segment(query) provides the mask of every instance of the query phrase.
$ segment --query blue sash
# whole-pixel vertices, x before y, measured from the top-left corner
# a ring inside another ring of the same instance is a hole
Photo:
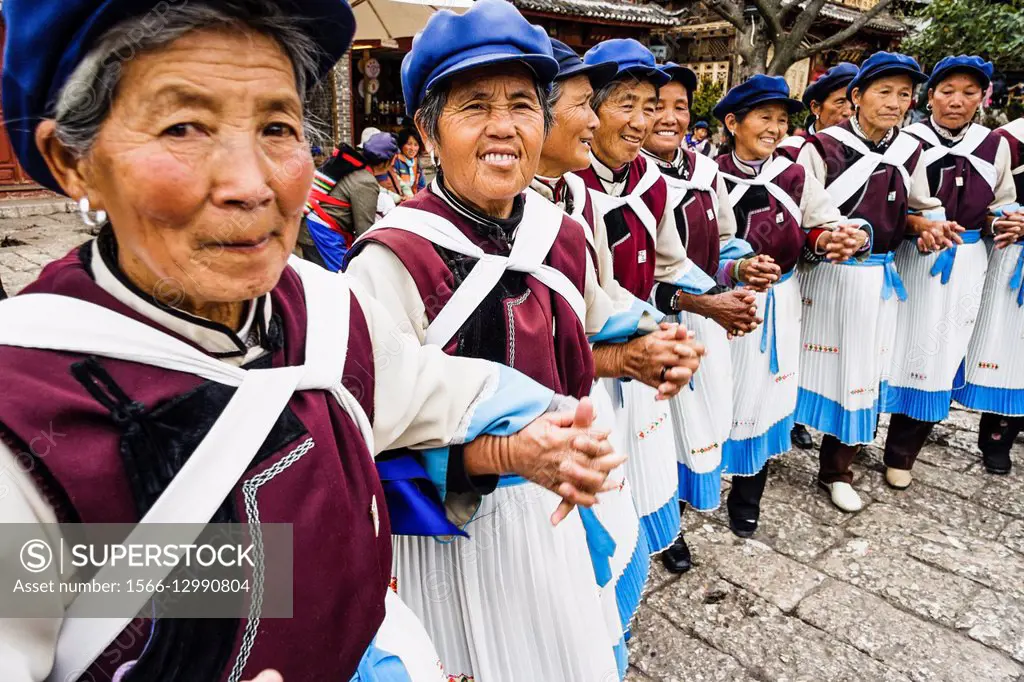
[[[1017,291],[1017,303],[1019,307],[1024,307],[1024,244],[1021,244],[1021,250],[1010,281],[1010,288]]]
[[[900,301],[907,301],[907,292],[895,264],[895,255],[892,251],[884,254],[871,254],[865,261],[850,260],[840,263],[840,265],[868,267],[883,267],[883,284],[881,294],[882,300],[889,300],[895,292]]]
[[[305,217],[309,233],[320,255],[328,269],[333,272],[338,272],[341,268],[347,249],[346,243],[343,236],[326,225],[313,212]]]
[[[942,251],[937,258],[930,271],[930,276],[936,276],[941,275],[941,282],[943,285],[947,284],[950,278],[957,251],[957,246],[955,245]],[[981,238],[981,230],[971,230],[961,234],[964,245],[978,243]]]
[[[788,272],[782,275],[777,283],[768,290],[765,308],[764,321],[760,343],[760,353],[768,352],[770,343],[770,370],[773,375],[778,373],[779,367],[777,344],[776,317],[775,287],[790,279],[795,271],[795,267]]]
[[[412,682],[405,666],[399,657],[376,646],[374,639],[364,654],[350,682]]]
[[[412,455],[403,455],[396,458],[376,461],[376,466],[382,483],[393,535],[438,536],[469,536],[448,520],[443,503],[434,484],[421,464]]]

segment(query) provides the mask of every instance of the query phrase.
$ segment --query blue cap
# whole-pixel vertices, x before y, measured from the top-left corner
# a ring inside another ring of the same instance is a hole
[[[558,72],[558,63],[552,55],[551,41],[543,28],[531,25],[507,0],[477,0],[471,8],[460,16],[449,10],[442,10],[432,15],[421,32],[414,37],[411,50],[402,61],[401,78],[407,113],[412,118],[429,90],[442,82],[462,72],[479,67],[514,62],[525,64],[532,70],[541,85],[549,86]]]
[[[693,126],[694,130],[699,129],[709,129],[709,125],[706,121],[700,120],[702,121],[699,121]]]
[[[848,95],[855,87],[863,90],[873,81],[885,76],[898,75],[908,75],[915,84],[925,82],[927,78],[914,58],[904,54],[881,51],[873,54],[863,62],[857,74],[849,84],[847,88]]]
[[[832,93],[840,89],[845,90],[849,84],[858,73],[858,67],[850,62],[841,62],[828,70],[806,88],[802,98],[803,103],[809,107],[812,101],[824,102]]]
[[[394,138],[390,133],[380,132],[370,137],[361,147],[364,158],[371,164],[375,165],[386,161],[390,161],[398,152],[398,147]]]
[[[647,80],[659,87],[668,83],[670,79],[669,75],[658,68],[654,55],[650,50],[634,39],[612,39],[601,42],[586,52],[583,59],[586,64],[594,64],[606,62],[614,62],[617,67],[616,78],[629,75],[642,80]]]
[[[671,62],[667,62],[660,66],[659,69],[669,76],[670,81],[676,81],[682,84],[691,98],[693,93],[697,88],[697,76],[695,72],[687,67]]]
[[[556,39],[551,39],[553,55],[560,67],[555,81],[567,79],[579,75],[588,75],[593,87],[598,88],[613,80],[618,70],[618,66],[613,62],[606,62],[590,64],[586,64],[575,51],[563,42]]]
[[[6,0],[2,9],[6,30],[2,87],[4,119],[12,144],[22,166],[35,181],[58,192],[63,191],[50,173],[35,144],[35,130],[41,120],[53,117],[58,95],[74,70],[104,33],[125,19],[152,13],[158,20],[167,3],[162,0]],[[303,29],[318,47],[318,76],[325,75],[348,49],[355,29],[355,23],[351,9],[345,0],[277,0],[284,11],[300,20]]]
[[[979,81],[980,85],[983,90],[987,89],[991,81],[994,69],[992,62],[988,62],[977,56],[960,55],[945,57],[936,64],[927,82],[927,88],[931,89],[936,87],[948,76],[958,72],[967,73],[976,77]]]
[[[772,102],[778,102],[784,104],[790,113],[800,112],[804,107],[803,103],[789,97],[790,91],[786,80],[780,76],[769,76],[761,74],[757,74],[752,76],[746,81],[730,89],[713,110],[713,116],[722,122],[727,114]]]

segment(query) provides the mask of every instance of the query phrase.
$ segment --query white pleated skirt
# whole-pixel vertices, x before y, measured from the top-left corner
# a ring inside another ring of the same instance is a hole
[[[618,679],[618,669],[579,511],[575,511],[555,528],[549,518],[561,499],[532,482],[502,487],[484,498],[477,516],[465,527],[470,536],[445,543],[427,537],[394,536],[393,572],[399,596],[420,619],[433,642],[449,676],[483,682],[531,680],[564,680],[568,682],[611,681]]]
[[[629,458],[626,464],[626,477],[630,484],[636,509],[639,515],[650,553],[659,553],[673,543],[680,529],[677,462],[675,440],[668,401],[655,401],[657,391],[638,381],[611,381],[609,391],[614,400],[621,390],[620,419],[627,437],[626,445]]]
[[[863,263],[834,264],[823,262],[802,271],[798,275],[803,302],[799,390],[795,421],[831,435],[850,446],[872,442],[879,412],[883,376],[887,378],[896,328],[896,316],[899,300],[897,291],[886,285],[886,256],[878,255]]]
[[[448,680],[439,656],[428,634],[414,613],[393,591],[388,589],[385,601],[386,614],[378,632],[363,658],[355,675],[351,678],[350,682],[444,682]]]
[[[609,479],[619,482],[619,489],[598,495],[600,502],[593,511],[615,542],[615,549],[610,561],[610,581],[600,588],[602,607],[612,646],[619,646],[640,604],[642,594],[649,572],[649,547],[646,535],[642,530],[639,515],[634,504],[632,489],[625,474],[625,464],[610,474]],[[591,394],[597,416],[595,428],[611,430],[610,439],[617,452],[628,452],[626,431],[618,424],[618,415],[607,389],[607,382],[596,381]]]
[[[969,345],[961,381],[957,381],[953,399],[967,408],[1009,416],[1024,416],[1024,244],[1019,243],[1002,250],[994,248],[989,241],[989,264],[978,319]]]
[[[888,385],[883,389],[886,394],[882,412],[903,414],[919,421],[940,422],[948,416],[955,375],[966,354],[981,303],[987,265],[987,251],[982,241],[958,246],[947,283],[943,284],[941,276],[930,274],[938,258],[949,258],[941,253],[920,254],[913,241],[905,241],[896,250],[896,263],[909,298],[899,306],[896,338]]]
[[[730,436],[723,451],[723,473],[745,476],[757,475],[770,458],[789,450],[791,446],[790,432],[794,423],[799,377],[801,306],[799,286],[791,270],[769,292],[756,294],[758,316],[764,319],[762,327],[754,333],[731,339],[730,346],[734,372],[733,393],[733,422]],[[773,344],[777,361],[777,371],[772,370]]]
[[[716,509],[720,504],[722,452],[732,427],[733,407],[733,366],[727,332],[713,320],[691,313],[682,313],[679,321],[695,334],[696,340],[704,344],[707,352],[691,383],[670,401],[678,462],[679,498],[698,510],[707,511]]]

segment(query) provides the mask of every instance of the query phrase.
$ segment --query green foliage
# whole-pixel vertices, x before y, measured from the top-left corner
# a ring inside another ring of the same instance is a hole
[[[789,120],[791,131],[799,127],[806,128],[808,127],[808,123],[812,116],[809,109],[805,108],[799,112],[790,115]]]
[[[935,0],[920,13],[919,17],[928,21],[924,30],[901,43],[901,51],[914,54],[924,61],[928,69],[946,55],[976,54],[993,61],[997,69],[1008,71],[1024,69],[1024,0]]]
[[[701,120],[706,121],[713,130],[720,127],[720,123],[715,119],[712,112],[714,108],[724,95],[724,89],[722,85],[708,77],[703,77],[699,84],[691,108],[691,126]]]

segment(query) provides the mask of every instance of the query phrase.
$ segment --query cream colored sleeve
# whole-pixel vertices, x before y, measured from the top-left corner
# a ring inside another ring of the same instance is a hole
[[[725,181],[720,172],[717,176],[717,183],[716,192],[718,200],[718,219],[720,242],[723,244],[736,236],[738,230],[734,212],[731,207],[729,196]]]
[[[916,211],[929,211],[937,209],[943,209],[943,205],[939,199],[932,196],[927,175],[927,170],[923,162],[919,161],[916,166],[911,176],[910,190],[908,200],[909,208]]]
[[[659,219],[656,236],[656,264],[654,276],[655,280],[661,282],[675,283],[685,270],[688,259],[685,248],[679,235],[676,224],[674,211],[667,202],[665,209]]]
[[[817,149],[814,144],[807,143],[803,145],[798,155],[796,162],[805,168],[807,174],[817,179],[820,184],[825,185],[827,178],[827,170],[824,160]]]
[[[37,618],[33,619],[0,617],[0,680],[7,682],[42,682],[49,674],[54,660],[57,638],[63,621],[58,618]],[[45,534],[51,547],[57,547],[61,540],[57,526],[44,524],[56,524],[57,520],[53,511],[38,492],[30,476],[24,472],[14,454],[0,441],[0,523],[40,525],[40,537]],[[22,533],[6,533],[0,530],[0,575],[5,586],[26,575],[20,557],[24,538]],[[32,595],[41,601],[50,600],[44,607],[57,613],[65,607],[59,592]],[[62,580],[55,565],[31,577],[33,582],[51,582],[56,585]],[[4,595],[0,595],[0,605],[4,604]]]
[[[804,185],[799,207],[803,215],[802,227],[805,229],[825,227],[834,227],[842,221],[843,217],[831,196],[820,181],[810,173],[806,171]]]
[[[1016,189],[1012,172],[1011,150],[1007,139],[1000,137],[995,160],[995,165],[997,172],[997,182],[994,192],[995,196],[989,208],[995,210],[1007,205],[1017,203]]]

